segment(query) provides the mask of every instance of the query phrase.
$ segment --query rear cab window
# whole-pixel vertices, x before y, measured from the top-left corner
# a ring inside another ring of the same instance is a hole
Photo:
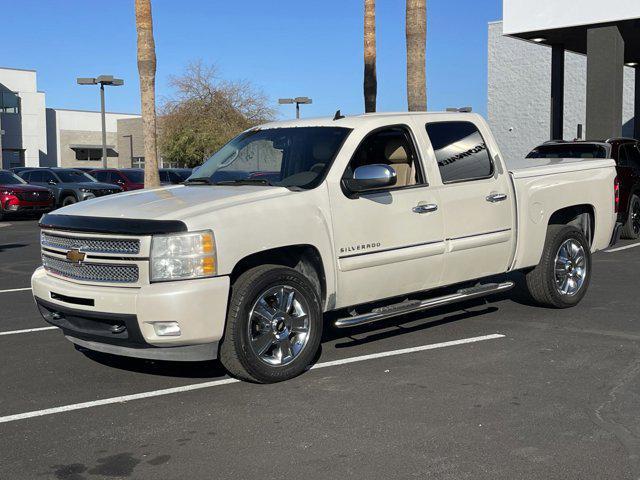
[[[474,123],[467,121],[446,121],[442,122],[435,122],[426,124],[426,131],[432,145],[443,184],[465,182],[490,178],[494,172],[494,166],[485,141],[480,131]]]

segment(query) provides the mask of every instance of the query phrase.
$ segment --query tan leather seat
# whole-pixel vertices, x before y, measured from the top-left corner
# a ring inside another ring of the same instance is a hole
[[[402,187],[416,184],[415,183],[415,174],[412,165],[411,159],[408,154],[405,143],[399,140],[393,140],[388,143],[385,148],[385,157],[390,166],[396,171],[397,177],[397,182],[395,186]]]

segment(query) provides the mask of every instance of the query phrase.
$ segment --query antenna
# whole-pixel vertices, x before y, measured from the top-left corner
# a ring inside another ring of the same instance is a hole
[[[338,109],[335,114],[333,121],[336,121],[345,118],[345,116],[341,114],[341,110],[339,109]]]

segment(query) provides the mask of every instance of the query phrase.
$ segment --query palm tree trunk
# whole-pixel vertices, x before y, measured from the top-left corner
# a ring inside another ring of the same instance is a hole
[[[139,73],[144,144],[145,165],[144,182],[146,188],[160,186],[157,155],[157,140],[155,98],[155,86],[156,60],[151,7],[151,0],[135,0],[135,6],[137,37],[137,61]]]
[[[375,8],[375,0],[365,0],[364,25],[364,91],[365,113],[376,112],[377,88],[376,61],[376,31]]]
[[[407,87],[408,107],[409,111],[426,111],[427,107],[426,84],[426,73],[425,69],[426,57],[426,0],[406,0],[406,37],[407,59]]]

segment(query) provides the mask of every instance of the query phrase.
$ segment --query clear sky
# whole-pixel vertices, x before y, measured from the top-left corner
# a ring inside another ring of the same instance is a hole
[[[338,107],[346,114],[363,112],[362,78],[363,64],[363,0],[152,0],[158,68],[157,75],[157,96],[171,95],[167,77],[180,73],[189,61],[198,59],[216,65],[223,78],[248,80],[264,92],[275,105],[278,97],[311,96],[315,104],[302,107],[304,116],[332,115]],[[46,91],[48,107],[94,110],[100,108],[96,88],[75,85],[75,77],[112,74],[125,79],[125,86],[108,90],[107,110],[119,112],[140,112],[136,59],[136,42],[133,0],[112,0],[105,2],[94,0],[12,0],[3,2],[2,43],[0,49],[0,66],[38,70],[38,90]],[[427,0],[428,16],[427,51],[427,77],[429,110],[441,110],[448,106],[473,106],[475,111],[486,113],[487,22],[501,19],[502,0]],[[378,87],[378,111],[406,110],[405,71],[404,0],[377,0]],[[277,107],[278,116],[285,118],[293,114],[293,106]]]

